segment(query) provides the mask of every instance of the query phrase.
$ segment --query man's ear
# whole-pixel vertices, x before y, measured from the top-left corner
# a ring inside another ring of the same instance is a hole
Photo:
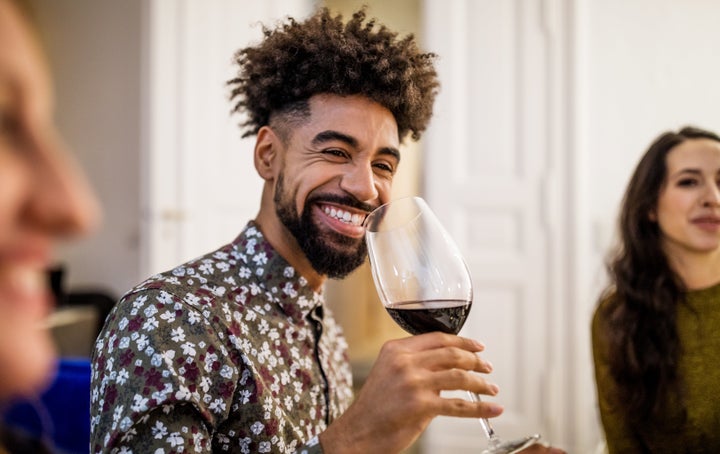
[[[274,179],[275,175],[275,166],[279,158],[278,154],[281,143],[279,138],[269,126],[263,126],[258,130],[254,152],[254,165],[259,175],[266,181]]]

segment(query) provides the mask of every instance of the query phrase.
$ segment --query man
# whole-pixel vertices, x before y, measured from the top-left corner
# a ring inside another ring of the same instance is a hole
[[[264,183],[259,213],[230,245],[145,281],[123,297],[114,310],[97,342],[92,375],[92,451],[131,452],[259,452],[394,453],[410,446],[435,416],[492,417],[503,412],[499,405],[439,397],[442,389],[461,389],[494,396],[498,389],[474,372],[488,373],[492,368],[476,354],[484,348],[473,340],[436,333],[386,343],[361,392],[352,403],[351,378],[343,335],[323,302],[322,287],[327,278],[342,278],[365,261],[362,221],[369,211],[390,200],[392,181],[400,160],[399,144],[408,134],[416,140],[427,126],[438,85],[432,54],[421,53],[412,37],[397,40],[397,34],[366,20],[362,10],[346,23],[322,9],[301,24],[291,19],[274,30],[265,30],[265,40],[238,53],[239,76],[230,82],[236,111],[248,112],[245,135],[257,135],[253,162]]]

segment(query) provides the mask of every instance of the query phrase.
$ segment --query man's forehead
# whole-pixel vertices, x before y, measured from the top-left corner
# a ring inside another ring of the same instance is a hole
[[[397,123],[391,112],[380,104],[362,95],[343,96],[323,94],[314,96],[309,100],[310,114],[306,125],[310,125],[314,131],[313,135],[325,130],[337,131],[360,140],[372,137],[380,137],[389,142],[385,145],[399,147],[399,140]]]

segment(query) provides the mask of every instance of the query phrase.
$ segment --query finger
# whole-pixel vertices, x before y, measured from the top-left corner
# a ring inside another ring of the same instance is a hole
[[[418,364],[430,370],[436,371],[437,370],[456,369],[470,370],[482,373],[488,373],[492,372],[493,368],[491,363],[485,360],[477,354],[457,347],[443,347],[421,352],[416,355]]]
[[[437,407],[435,410],[437,414],[446,416],[461,417],[490,418],[499,416],[505,409],[497,403],[484,401],[473,402],[459,398],[440,398],[437,402]]]
[[[446,347],[454,347],[471,352],[479,352],[485,349],[485,345],[476,340],[449,334],[438,332],[433,332],[414,336],[404,339],[414,348],[418,350],[427,350]]]
[[[461,390],[459,391],[468,391],[475,394],[481,394],[491,396],[497,395],[499,391],[499,386],[486,380],[481,376],[477,374],[459,369],[451,369],[433,373],[426,376],[427,383],[425,386],[438,391],[444,390],[449,391]]]

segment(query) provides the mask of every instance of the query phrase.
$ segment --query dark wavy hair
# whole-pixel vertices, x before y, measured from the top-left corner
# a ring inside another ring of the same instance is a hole
[[[355,13],[345,25],[340,14],[334,17],[327,8],[323,8],[301,23],[290,17],[273,30],[263,26],[264,38],[259,44],[241,49],[234,56],[239,69],[237,77],[229,81],[234,112],[247,112],[250,116],[242,125],[244,137],[253,136],[278,113],[289,115],[294,119],[301,119],[309,115],[308,99],[317,94],[362,95],[387,108],[394,115],[401,141],[409,132],[415,141],[426,128],[432,114],[432,108],[439,84],[434,66],[435,53],[421,53],[412,34],[400,39],[397,33],[377,24],[375,19],[366,21],[365,7]]]
[[[656,138],[639,162],[632,176],[623,199],[619,220],[619,244],[608,260],[607,267],[611,282],[601,299],[609,299],[610,304],[604,307],[606,324],[603,333],[607,337],[611,372],[619,387],[618,401],[626,408],[632,420],[638,421],[664,411],[670,402],[682,404],[682,385],[677,369],[682,351],[676,325],[678,304],[685,304],[686,287],[680,277],[671,267],[661,247],[662,234],[658,225],[650,216],[656,210],[660,193],[664,186],[667,173],[666,157],[675,147],[689,139],[710,139],[720,142],[720,137],[710,131],[688,126],[677,132],[666,132]]]

